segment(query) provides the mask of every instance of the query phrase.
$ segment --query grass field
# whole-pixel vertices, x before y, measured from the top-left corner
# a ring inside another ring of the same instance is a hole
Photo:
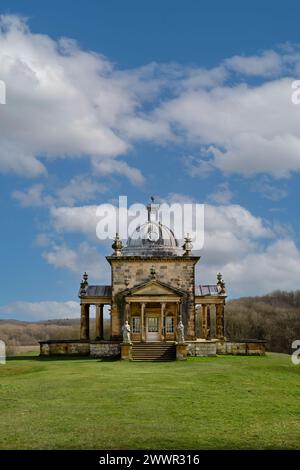
[[[239,449],[300,449],[300,366],[293,366],[288,355],[270,354],[265,357],[241,357],[191,358],[185,363],[178,362],[160,363],[126,363],[119,361],[106,361],[87,359],[40,359],[36,357],[21,357],[8,360],[6,365],[0,365],[0,449]]]

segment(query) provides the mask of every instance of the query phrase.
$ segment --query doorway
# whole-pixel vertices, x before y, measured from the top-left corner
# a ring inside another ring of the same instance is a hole
[[[146,325],[146,341],[149,342],[154,342],[159,341],[161,340],[160,327],[160,318],[157,316],[147,316]]]

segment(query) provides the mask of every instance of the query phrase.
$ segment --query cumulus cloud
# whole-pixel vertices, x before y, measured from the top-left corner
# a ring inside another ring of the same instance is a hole
[[[74,41],[68,39],[52,40],[49,36],[31,33],[25,21],[15,16],[0,16],[0,58],[1,78],[7,85],[7,104],[1,108],[0,123],[1,152],[0,157],[0,171],[17,173],[23,176],[37,176],[47,173],[44,159],[90,156],[95,159],[109,159],[125,153],[130,146],[128,139],[121,134],[126,132],[123,124],[129,116],[134,115],[139,102],[139,94],[145,94],[145,100],[154,86],[155,80],[147,82],[138,72],[117,72],[106,58],[98,54],[83,51]],[[129,173],[129,167],[122,162],[119,167],[119,172]],[[106,172],[115,170],[115,166],[107,163]],[[136,174],[133,179],[142,178]]]
[[[107,186],[90,177],[83,175],[77,175],[65,184],[57,187],[52,186],[52,187],[49,191],[45,184],[35,184],[23,190],[16,190],[12,192],[12,198],[19,202],[22,207],[55,207],[65,204],[70,207],[74,205],[78,202],[86,202],[90,200],[95,199],[98,195],[107,191]]]
[[[204,244],[203,248],[199,253],[203,258],[204,263],[218,269],[218,266],[223,265],[230,261],[238,261],[241,257],[245,257],[248,253],[257,250],[262,241],[273,239],[274,235],[272,229],[267,226],[266,222],[259,217],[255,217],[250,211],[239,205],[227,204],[229,205],[219,205],[205,204]]]
[[[291,86],[292,80],[287,78],[280,78],[254,86],[250,86],[245,83],[233,85],[221,86],[206,90],[186,90],[175,98],[163,103],[157,113],[169,122],[186,141],[199,148],[199,154],[183,158],[189,174],[197,176],[213,169],[217,169],[227,174],[237,173],[247,177],[260,173],[267,173],[276,178],[287,177],[292,173],[300,170],[300,158],[299,107],[291,103]]]
[[[53,197],[51,196],[44,195],[44,184],[36,184],[23,191],[17,190],[12,193],[12,197],[23,207],[40,207],[47,206],[53,204]]]
[[[233,56],[232,58],[225,60],[225,63],[228,68],[244,75],[257,76],[265,77],[272,76],[279,74],[282,70],[283,66],[283,60],[281,56],[277,53],[271,50],[265,51],[260,55],[250,56]]]
[[[74,233],[80,233],[92,237],[96,237],[96,227],[99,220],[96,215],[98,206],[94,205],[86,205],[88,206],[67,207],[69,206],[57,207],[53,207],[50,212],[50,215],[54,229],[61,232]]]
[[[86,271],[92,276],[97,279],[108,277],[104,269],[104,257],[100,255],[96,247],[91,245],[86,242],[81,242],[75,249],[70,247],[66,244],[57,245],[59,244],[52,245],[49,249],[44,251],[43,256],[49,264],[57,268],[67,269],[72,272],[80,274]]]
[[[300,69],[300,55],[297,48],[292,46],[278,51],[268,50],[252,56],[235,56],[224,60],[217,67],[210,69],[181,66],[177,64],[149,64],[133,70],[119,70],[106,58],[96,53],[82,50],[75,41],[68,39],[53,40],[49,36],[32,33],[25,21],[15,16],[2,16],[0,20],[0,56],[1,78],[7,85],[7,104],[1,108],[0,123],[1,150],[0,155],[0,171],[10,171],[25,176],[47,175],[47,160],[57,158],[75,158],[90,157],[93,171],[100,174],[124,174],[133,184],[142,185],[144,178],[139,168],[131,167],[124,157],[137,141],[149,141],[156,144],[172,143],[199,146],[199,164],[189,167],[190,174],[198,174],[206,170],[217,169],[225,173],[237,173],[247,176],[259,173],[268,173],[275,177],[286,177],[300,169],[299,107],[291,103],[291,84],[294,76]],[[252,76],[259,77],[259,82],[251,83]],[[209,159],[202,157],[205,152],[209,155]]]
[[[25,301],[18,301],[0,307],[1,319],[15,319],[27,321],[38,321],[54,319],[78,318],[80,316],[79,303],[74,301],[59,302],[55,301],[27,302]]]
[[[281,184],[273,184],[267,176],[263,176],[263,177],[253,182],[250,189],[254,192],[258,192],[262,194],[266,199],[273,201],[278,201],[288,196],[288,191],[286,187]]]
[[[112,174],[116,175],[121,174],[125,175],[132,183],[138,186],[142,185],[144,182],[144,178],[140,170],[136,168],[129,166],[125,161],[115,160],[105,160],[93,159],[92,163],[94,168],[96,172],[102,175],[107,175]]]
[[[256,245],[252,250],[237,258],[228,260],[224,263],[219,265],[219,269],[222,273],[227,284],[228,292],[230,297],[238,297],[248,295],[260,295],[268,293],[278,289],[286,290],[290,291],[299,289],[300,261],[300,251],[291,239],[280,239],[270,244],[264,249]],[[216,277],[216,270],[214,266],[206,265],[204,256],[203,259],[203,266],[199,269],[198,278],[202,283],[203,277],[213,283]]]
[[[230,190],[229,185],[227,182],[219,184],[216,188],[216,190],[212,193],[208,195],[208,200],[209,200],[218,204],[225,204],[229,203],[232,199],[234,195],[234,193]]]

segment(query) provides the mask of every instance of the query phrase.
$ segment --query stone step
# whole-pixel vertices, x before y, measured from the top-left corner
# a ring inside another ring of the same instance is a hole
[[[174,343],[160,343],[133,343],[132,354],[133,360],[142,361],[170,361],[176,359],[176,349]]]
[[[170,345],[161,343],[161,344],[142,343],[133,343],[133,346],[136,347],[146,347],[153,348],[157,347],[168,348],[174,346],[173,344]]]

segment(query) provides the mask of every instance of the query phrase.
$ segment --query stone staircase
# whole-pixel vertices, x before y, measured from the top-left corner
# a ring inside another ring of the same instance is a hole
[[[174,343],[152,342],[153,343],[146,342],[148,343],[133,343],[132,352],[132,357],[134,361],[171,361],[176,359],[176,347]]]

